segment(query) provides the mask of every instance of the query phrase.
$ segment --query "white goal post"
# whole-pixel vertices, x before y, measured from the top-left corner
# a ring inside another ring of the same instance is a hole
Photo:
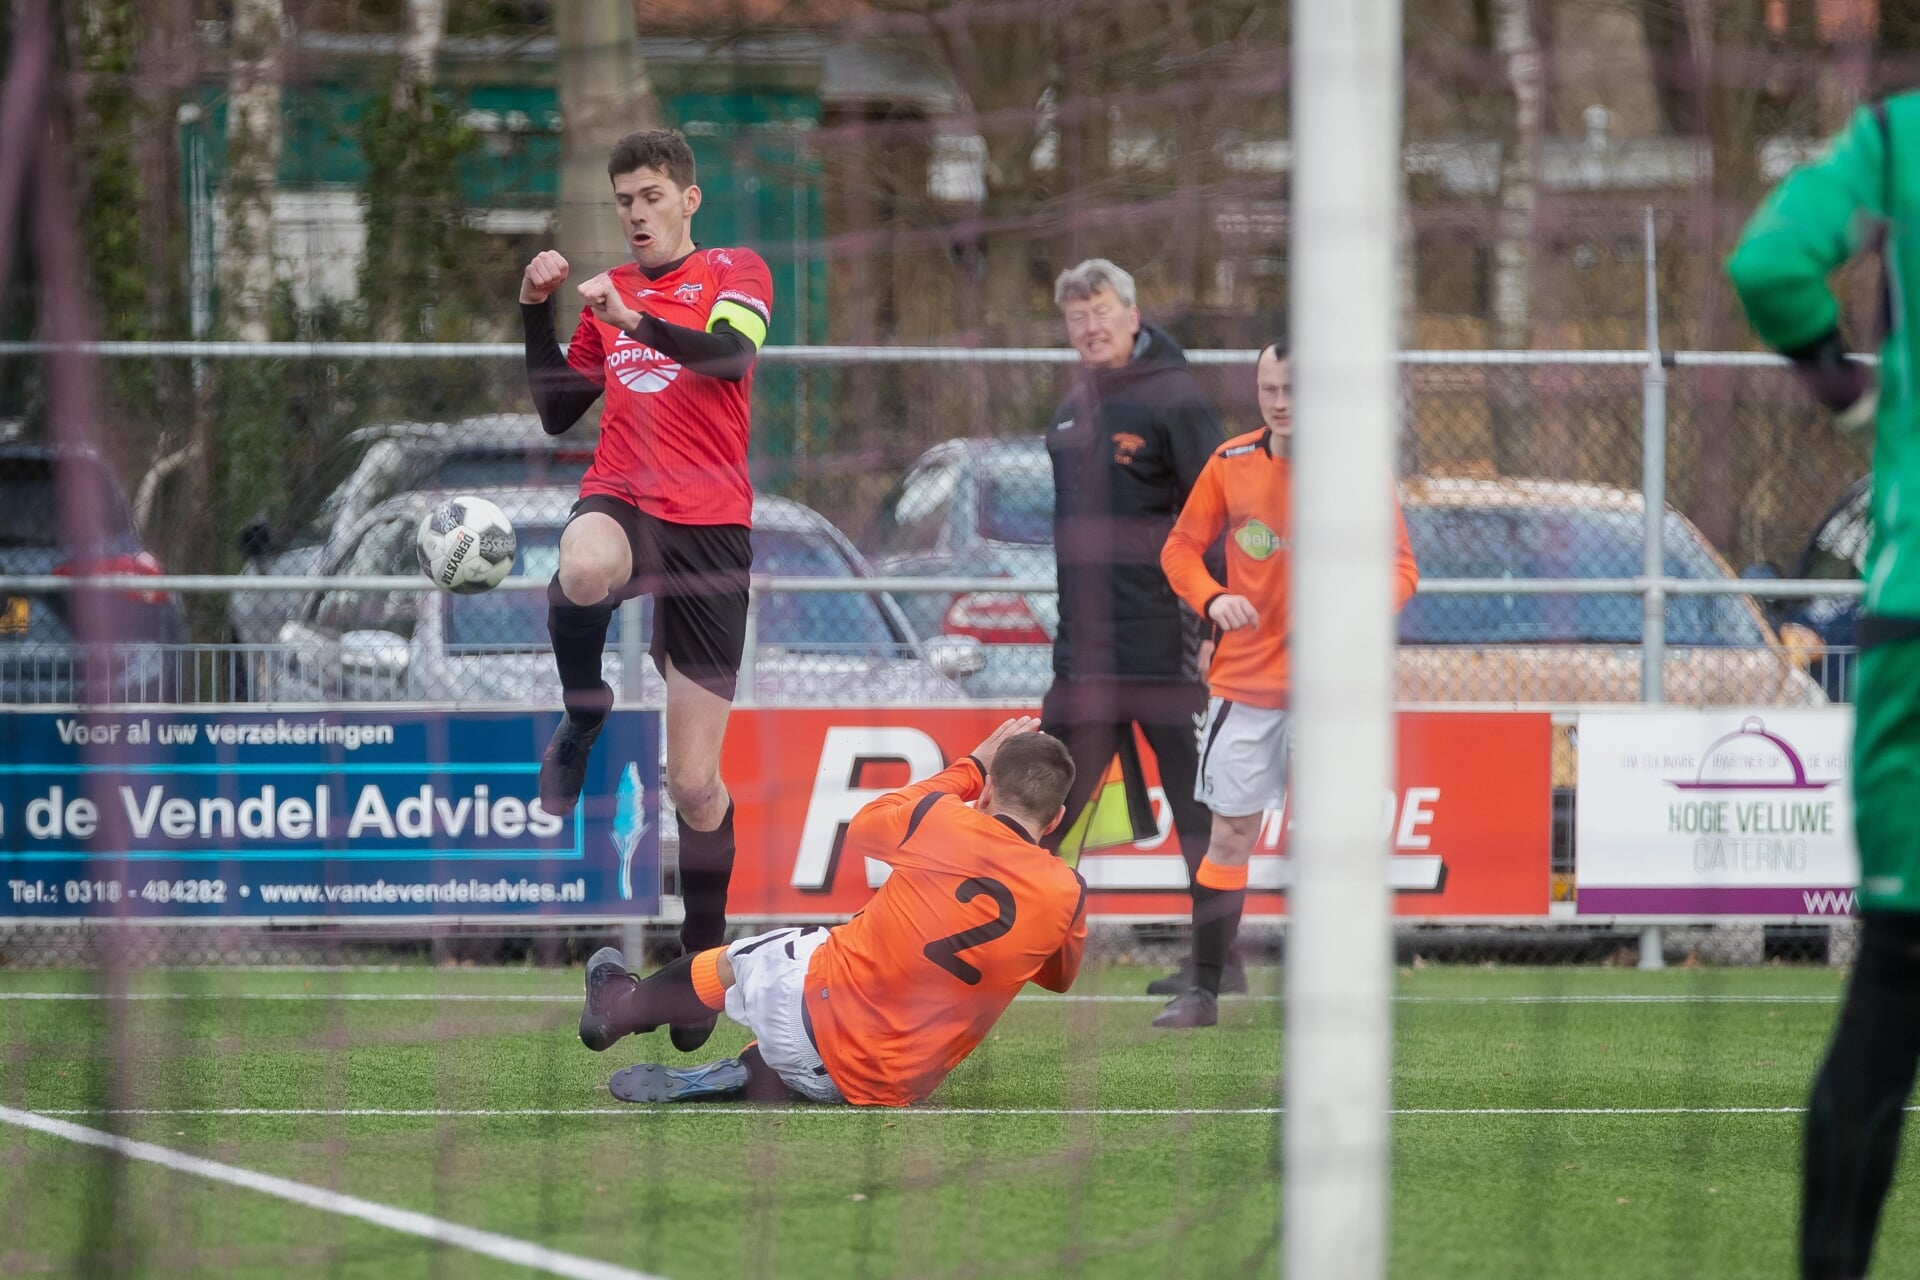
[[[1392,946],[1386,834],[1379,820],[1380,798],[1392,786],[1392,538],[1389,498],[1398,424],[1396,251],[1401,95],[1401,6],[1399,0],[1306,0],[1294,8],[1292,102],[1293,167],[1290,290],[1295,436],[1292,626],[1296,883],[1290,895],[1286,961],[1282,1256],[1287,1276],[1379,1280],[1385,1270],[1388,1222]]]

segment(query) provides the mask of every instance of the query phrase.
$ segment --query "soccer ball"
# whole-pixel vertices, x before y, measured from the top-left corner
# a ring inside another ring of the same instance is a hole
[[[516,555],[516,537],[511,523],[502,510],[492,502],[471,496],[457,496],[441,502],[424,516],[418,530],[417,546],[420,569],[439,587],[457,593],[476,593],[494,588],[509,575]]]

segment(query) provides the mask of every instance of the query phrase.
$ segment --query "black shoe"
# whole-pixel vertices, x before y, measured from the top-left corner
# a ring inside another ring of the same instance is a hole
[[[1177,995],[1194,987],[1198,983],[1193,966],[1189,962],[1178,971],[1149,983],[1146,990],[1149,995]],[[1220,990],[1222,994],[1246,994],[1249,989],[1247,974],[1244,964],[1236,960],[1228,963],[1223,969]]]
[[[584,786],[589,755],[606,722],[604,718],[585,728],[564,713],[542,757],[538,787],[541,806],[550,815],[563,816],[571,812],[577,803]]]
[[[1194,1028],[1215,1026],[1218,1019],[1217,996],[1201,988],[1194,987],[1174,998],[1152,1021],[1152,1026],[1167,1028]]]
[[[585,1046],[596,1052],[604,1051],[621,1038],[622,1034],[612,1028],[613,1006],[618,996],[638,985],[639,979],[627,970],[622,953],[613,947],[603,947],[591,956],[586,967],[585,980],[586,999],[579,1023],[579,1038]]]
[[[688,1024],[672,1024],[669,1029],[670,1039],[677,1050],[690,1053],[697,1050],[705,1044],[717,1025],[718,1012],[701,1022]]]
[[[638,1064],[613,1073],[608,1088],[619,1100],[637,1103],[666,1103],[737,1097],[746,1090],[750,1077],[749,1069],[737,1058],[728,1058],[690,1068],[676,1068],[655,1064]]]

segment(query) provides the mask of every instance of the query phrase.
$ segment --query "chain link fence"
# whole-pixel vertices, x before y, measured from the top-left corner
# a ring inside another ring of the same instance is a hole
[[[192,387],[166,416],[129,400],[84,439],[50,442],[29,379],[0,452],[1,703],[26,706],[74,703],[556,705],[560,692],[546,632],[544,585],[557,569],[559,538],[597,439],[591,420],[556,438],[525,412],[517,346],[450,347],[102,345],[107,386]],[[1399,495],[1424,584],[1402,615],[1398,663],[1405,705],[1532,704],[1557,710],[1553,863],[1557,899],[1571,897],[1573,835],[1571,714],[1580,707],[1641,701],[1649,678],[1644,626],[1650,563],[1662,565],[1661,697],[1678,705],[1808,706],[1846,697],[1858,563],[1865,547],[1864,458],[1836,435],[1777,365],[1762,358],[1679,353],[1662,360],[1666,393],[1650,422],[1647,357],[1637,352],[1423,352],[1407,354]],[[754,401],[755,573],[743,705],[922,705],[985,700],[1030,707],[1052,681],[1053,484],[1043,427],[1077,374],[1069,351],[769,349]],[[476,493],[500,504],[518,533],[512,577],[495,592],[458,596],[422,586],[414,536],[425,513],[452,493]],[[1558,923],[1548,930],[1403,930],[1405,956],[1612,960],[1644,945],[1638,933]],[[1754,926],[1667,934],[1668,959],[1758,960],[1842,955],[1827,926]],[[659,705],[665,689],[645,650],[652,604],[643,596],[621,606],[608,642],[607,676],[630,705]],[[1251,352],[1195,350],[1189,368],[1229,435],[1257,428]],[[324,933],[248,943],[292,958],[417,943]],[[1642,485],[1648,440],[1663,442],[1662,560],[1649,562]],[[5,963],[88,954],[97,937],[9,936]],[[105,608],[107,649],[75,643],[74,613]],[[63,516],[77,494],[97,514],[82,545]],[[226,932],[179,944],[207,960],[227,952]],[[1114,954],[1154,953],[1151,938],[1123,932]]]

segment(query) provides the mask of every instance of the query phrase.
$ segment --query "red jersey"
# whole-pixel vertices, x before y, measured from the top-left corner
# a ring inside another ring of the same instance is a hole
[[[975,1048],[1028,980],[1054,991],[1066,991],[1077,976],[1086,940],[1085,883],[1016,824],[969,806],[984,784],[978,764],[969,756],[928,779],[884,796],[860,810],[849,827],[842,857],[886,862],[893,872],[864,909],[813,952],[807,973],[805,1005],[821,1059],[842,1095],[852,1104],[904,1106],[922,1100]]]
[[[581,495],[611,495],[663,520],[685,525],[750,524],[753,498],[747,462],[752,370],[736,382],[693,373],[584,309],[567,354],[567,364],[603,388],[602,432],[592,465],[582,483]],[[625,305],[662,321],[704,331],[711,328],[718,303],[744,307],[765,323],[771,315],[772,286],[769,268],[755,252],[738,248],[698,250],[667,274],[651,280],[629,261],[608,273]]]

